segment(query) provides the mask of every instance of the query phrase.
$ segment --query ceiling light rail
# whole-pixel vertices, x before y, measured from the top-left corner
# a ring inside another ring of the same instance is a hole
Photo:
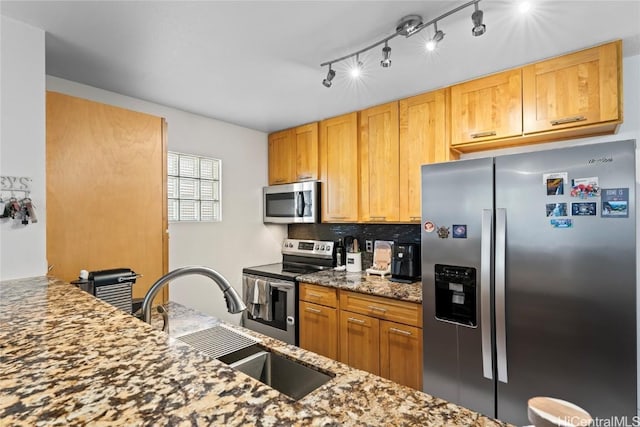
[[[486,27],[483,23],[483,11],[479,9],[478,3],[482,0],[472,0],[457,7],[423,24],[421,15],[409,15],[402,18],[398,23],[394,33],[384,38],[357,51],[329,61],[324,62],[319,66],[330,66],[326,77],[323,81],[324,87],[331,87],[333,78],[335,77],[336,73],[332,66],[333,64],[355,57],[357,62],[355,67],[351,73],[353,77],[359,76],[359,72],[354,72],[355,69],[361,70],[363,65],[359,58],[364,53],[383,44],[381,66],[385,68],[391,67],[391,47],[389,47],[388,42],[401,34],[407,38],[419,32],[430,25],[434,25],[434,35],[427,43],[427,49],[431,50],[435,49],[435,45],[443,39],[445,34],[437,28],[437,22],[453,14],[470,6],[474,5],[474,11],[471,18],[473,23],[472,36],[479,36],[485,33]]]

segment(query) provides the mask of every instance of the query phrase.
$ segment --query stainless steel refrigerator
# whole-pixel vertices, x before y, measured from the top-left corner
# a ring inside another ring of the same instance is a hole
[[[636,280],[635,141],[622,141],[522,154],[422,165],[422,270],[424,330],[424,391],[495,418],[520,425],[527,424],[527,400],[538,395],[564,399],[586,409],[593,417],[608,418],[636,415],[637,388],[636,355]]]

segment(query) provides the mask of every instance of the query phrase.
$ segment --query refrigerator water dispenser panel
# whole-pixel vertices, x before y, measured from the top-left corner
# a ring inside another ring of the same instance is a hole
[[[477,295],[476,278],[476,269],[469,267],[455,266],[435,264],[435,315],[436,319],[469,327],[477,327],[476,300]]]

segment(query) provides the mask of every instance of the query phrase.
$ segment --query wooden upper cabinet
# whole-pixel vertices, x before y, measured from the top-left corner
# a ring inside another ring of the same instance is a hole
[[[451,87],[451,146],[509,137],[522,135],[522,84],[521,69],[499,73],[460,84]]]
[[[360,220],[376,222],[399,221],[399,128],[398,101],[385,104],[360,111]]]
[[[399,221],[421,221],[421,165],[458,159],[458,155],[451,153],[449,137],[447,133],[446,113],[447,89],[443,89],[405,99],[399,101],[400,138],[399,143],[399,180],[400,186]]]
[[[358,114],[355,112],[320,121],[320,177],[322,184],[322,222],[356,222],[358,218],[358,181],[359,177],[358,160]]]
[[[317,180],[319,175],[318,170],[318,122],[308,124],[295,128],[295,144],[296,162],[295,181]]]
[[[622,117],[620,103],[621,98],[620,77],[620,63],[621,41],[611,43],[523,67],[523,87],[524,133],[532,133],[618,120]]]
[[[276,132],[269,135],[268,142],[268,158],[269,180],[269,185],[289,183],[295,181],[295,171],[296,161],[295,163],[296,150],[295,129],[288,129],[282,131]]]

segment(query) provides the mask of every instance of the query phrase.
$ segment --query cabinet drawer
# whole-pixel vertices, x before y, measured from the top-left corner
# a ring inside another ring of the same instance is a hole
[[[414,303],[352,292],[340,290],[340,306],[341,310],[346,310],[386,320],[389,320],[413,326],[422,327],[422,320],[421,305]]]
[[[299,300],[306,301],[334,308],[337,307],[337,289],[311,284],[301,283],[299,289]]]

